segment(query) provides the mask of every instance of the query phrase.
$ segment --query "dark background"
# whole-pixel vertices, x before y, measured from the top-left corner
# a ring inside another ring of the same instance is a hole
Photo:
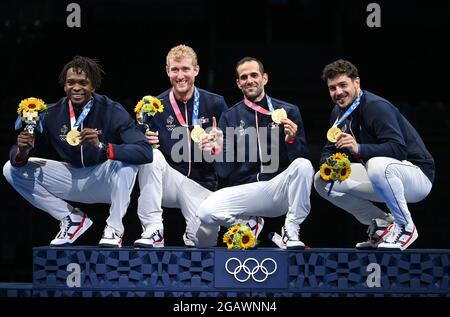
[[[302,114],[313,163],[317,169],[319,153],[324,143],[332,103],[320,76],[324,65],[339,58],[349,59],[359,68],[362,88],[378,94],[394,103],[417,129],[436,161],[437,173],[432,192],[423,202],[409,205],[420,236],[413,248],[450,248],[449,230],[450,218],[448,196],[448,153],[450,132],[449,105],[449,54],[449,1],[376,1],[381,7],[381,28],[369,28],[366,23],[368,1],[266,0],[254,1],[170,0],[140,1],[136,0],[76,1],[81,7],[81,28],[68,28],[66,7],[71,1],[4,1],[0,2],[0,57],[1,63],[0,88],[0,123],[2,163],[8,160],[8,149],[16,140],[14,125],[17,105],[22,99],[32,96],[42,98],[48,103],[56,101],[65,94],[57,82],[61,67],[76,54],[99,58],[107,74],[99,92],[119,101],[131,114],[137,101],[145,94],[156,95],[170,87],[164,68],[166,54],[171,47],[180,44],[190,45],[197,51],[201,68],[196,84],[200,87],[224,95],[229,107],[240,100],[241,94],[235,85],[234,66],[237,60],[248,55],[261,59],[270,78],[266,90],[271,96],[299,105]],[[58,231],[58,222],[45,213],[32,207],[0,176],[0,282],[31,281],[32,246],[48,245]],[[353,247],[355,243],[365,239],[365,228],[350,215],[320,198],[314,191],[311,196],[312,210],[301,230],[301,239],[312,247]],[[108,205],[73,205],[81,207],[94,220],[94,225],[76,244],[97,245],[108,214]],[[179,211],[169,209],[165,214],[166,245],[182,245],[181,235],[184,230],[184,219]],[[128,246],[140,236],[141,230],[136,212],[138,192],[136,185],[125,221],[124,245]],[[265,236],[271,231],[279,231],[284,218],[267,219],[262,236],[262,246],[272,246]]]

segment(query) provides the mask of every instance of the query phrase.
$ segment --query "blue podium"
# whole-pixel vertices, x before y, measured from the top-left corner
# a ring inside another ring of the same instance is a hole
[[[110,249],[80,246],[55,248],[39,247],[33,249],[33,273],[32,296],[99,297],[109,296],[116,297],[317,297],[396,297],[405,296],[450,297],[450,250],[432,250],[410,249],[402,252],[370,251],[358,251],[354,249],[313,249],[302,251],[289,251],[272,248],[262,248],[244,251],[231,251],[224,248],[192,249],[177,247],[170,247],[155,249],[134,249],[130,248]]]

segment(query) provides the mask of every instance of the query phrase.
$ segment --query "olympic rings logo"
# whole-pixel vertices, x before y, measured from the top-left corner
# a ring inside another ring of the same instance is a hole
[[[268,277],[276,272],[277,268],[277,264],[275,260],[271,258],[266,258],[259,263],[258,259],[252,258],[247,258],[243,263],[237,258],[234,257],[227,260],[225,264],[225,268],[228,273],[234,276],[235,279],[240,282],[245,282],[251,278],[256,282],[261,283],[265,281]],[[273,262],[273,268],[270,272],[269,269],[265,264],[267,262]],[[233,261],[237,262],[236,266],[229,264]],[[255,266],[251,265],[247,265],[253,262]],[[259,276],[263,276],[260,279]],[[259,274],[257,273],[262,272]]]

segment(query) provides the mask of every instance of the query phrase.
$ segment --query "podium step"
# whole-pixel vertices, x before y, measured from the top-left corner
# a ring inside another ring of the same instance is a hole
[[[450,297],[450,250],[424,250],[414,249],[402,251],[360,251],[353,249],[313,249],[302,251],[289,251],[272,248],[262,248],[244,251],[231,251],[224,248],[192,249],[172,247],[153,249],[134,249],[130,248],[110,249],[83,246],[54,248],[46,247],[38,247],[33,249],[33,296],[141,296],[164,297],[169,296],[210,297],[267,297],[378,297],[417,296]]]
[[[32,289],[33,287],[31,283],[0,283],[0,297],[28,297],[32,296]]]

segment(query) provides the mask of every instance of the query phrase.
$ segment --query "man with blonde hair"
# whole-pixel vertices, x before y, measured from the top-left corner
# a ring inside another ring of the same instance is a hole
[[[150,143],[160,145],[159,150],[154,150],[154,160],[152,164],[145,164],[140,167],[138,178],[141,192],[138,202],[138,214],[144,231],[141,238],[134,242],[135,247],[164,247],[164,240],[162,210],[162,206],[169,208],[180,208],[186,222],[186,230],[183,236],[184,243],[188,246],[194,246],[194,239],[199,223],[195,213],[198,206],[212,191],[216,190],[218,180],[213,164],[207,161],[198,145],[199,136],[206,129],[212,126],[213,118],[219,120],[221,115],[228,107],[223,97],[199,88],[195,87],[195,79],[200,69],[195,51],[191,47],[184,45],[179,45],[172,48],[166,56],[166,72],[172,87],[158,96],[164,106],[164,111],[153,118],[151,124],[151,129],[146,134]],[[216,244],[217,238],[217,228],[209,228],[215,232],[211,236],[212,244]]]

